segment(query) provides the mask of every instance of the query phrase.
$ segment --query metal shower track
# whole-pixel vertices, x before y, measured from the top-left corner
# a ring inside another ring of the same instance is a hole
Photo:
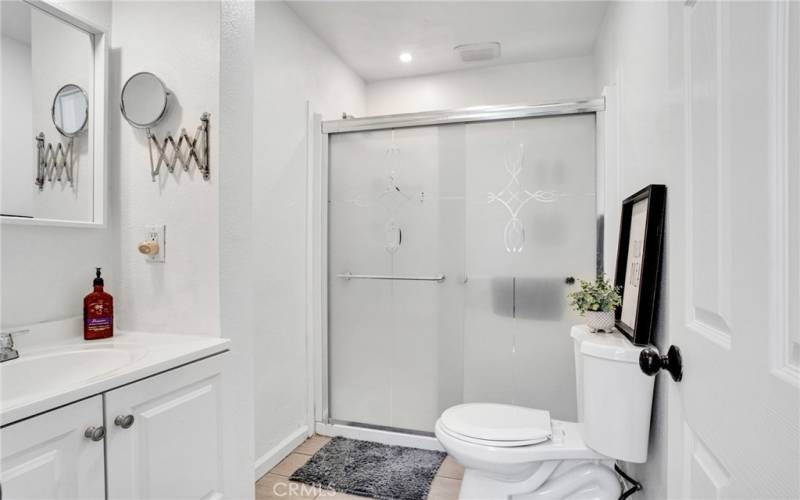
[[[481,106],[447,110],[334,120],[322,121],[322,133],[328,134],[435,125],[528,118],[550,116],[592,113],[605,110],[605,97],[597,97],[534,105],[519,105]]]

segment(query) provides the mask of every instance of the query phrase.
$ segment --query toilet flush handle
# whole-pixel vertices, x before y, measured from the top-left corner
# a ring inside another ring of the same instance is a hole
[[[639,361],[640,370],[649,376],[655,376],[662,368],[669,372],[675,382],[680,382],[682,379],[682,359],[679,348],[675,346],[670,346],[666,355],[661,356],[657,350],[653,348],[645,348],[640,352]]]

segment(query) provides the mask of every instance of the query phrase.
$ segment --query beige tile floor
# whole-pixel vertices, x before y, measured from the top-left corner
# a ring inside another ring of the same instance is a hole
[[[365,497],[356,496],[317,488],[287,480],[292,473],[307,462],[313,454],[325,445],[331,438],[314,435],[299,446],[287,457],[256,482],[256,500],[263,500],[284,499],[288,498],[304,500],[325,500],[329,499],[340,500],[365,500]],[[428,500],[456,500],[459,492],[463,475],[463,468],[448,456],[438,471],[432,484]]]

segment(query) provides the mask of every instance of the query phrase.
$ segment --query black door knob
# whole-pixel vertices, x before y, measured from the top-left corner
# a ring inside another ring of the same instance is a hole
[[[672,377],[674,381],[678,382],[682,380],[682,358],[679,349],[675,346],[670,346],[666,355],[660,355],[655,349],[649,348],[645,348],[640,352],[639,361],[640,368],[647,376],[654,376],[662,369],[668,371]]]

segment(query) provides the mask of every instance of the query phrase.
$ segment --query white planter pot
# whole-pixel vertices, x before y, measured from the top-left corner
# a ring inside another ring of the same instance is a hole
[[[587,325],[592,332],[604,331],[605,332],[611,332],[615,324],[615,318],[614,311],[587,311],[584,315]]]

